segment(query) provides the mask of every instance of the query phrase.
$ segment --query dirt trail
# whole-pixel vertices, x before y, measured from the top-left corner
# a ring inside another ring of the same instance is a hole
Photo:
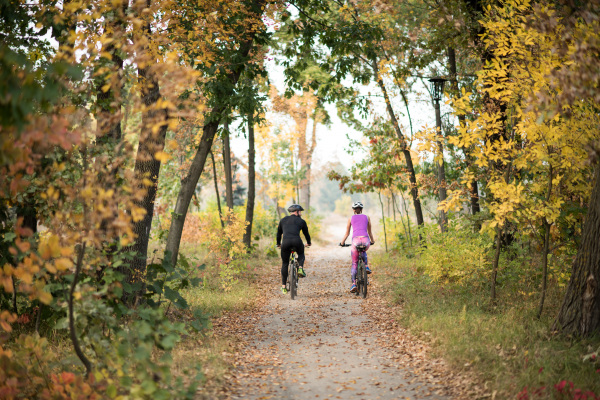
[[[322,222],[327,231],[323,236],[332,239],[329,243],[317,245],[307,251],[306,269],[308,276],[300,281],[298,297],[293,301],[279,292],[279,280],[274,280],[267,296],[267,303],[258,316],[246,317],[237,323],[242,324],[244,349],[236,358],[240,361],[233,378],[236,383],[230,396],[235,399],[320,399],[333,398],[356,399],[413,399],[418,398],[445,399],[448,392],[445,388],[425,381],[444,381],[437,368],[436,379],[422,379],[425,373],[432,378],[432,372],[415,371],[409,360],[423,355],[408,353],[421,351],[419,346],[399,346],[401,330],[391,319],[372,317],[368,307],[382,307],[383,302],[375,300],[378,287],[374,284],[369,286],[374,296],[365,300],[348,292],[350,283],[350,249],[336,246],[344,231],[346,221],[338,217]],[[395,336],[395,344],[389,344]]]

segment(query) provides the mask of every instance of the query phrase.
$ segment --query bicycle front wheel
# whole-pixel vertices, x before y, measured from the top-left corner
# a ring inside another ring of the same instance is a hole
[[[298,274],[298,264],[295,262],[291,263],[290,262],[291,267],[290,276],[290,289],[291,299],[294,300],[297,294]]]

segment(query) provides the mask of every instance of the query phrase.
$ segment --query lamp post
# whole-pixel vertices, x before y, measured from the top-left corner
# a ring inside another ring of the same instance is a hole
[[[446,79],[439,77],[429,78],[434,105],[436,117],[437,136],[438,150],[440,159],[438,163],[437,177],[438,185],[438,195],[440,203],[441,202],[447,199],[445,173],[445,168],[443,156],[442,126],[441,122],[440,105],[440,101],[442,97]],[[446,213],[442,210],[440,210],[440,225],[442,233],[446,231],[447,221]]]

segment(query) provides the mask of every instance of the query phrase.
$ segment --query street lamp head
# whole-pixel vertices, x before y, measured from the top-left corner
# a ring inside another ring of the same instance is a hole
[[[444,85],[446,81],[446,79],[439,77],[434,77],[429,79],[429,81],[431,85],[431,89],[434,101],[440,101],[442,97],[444,89]]]

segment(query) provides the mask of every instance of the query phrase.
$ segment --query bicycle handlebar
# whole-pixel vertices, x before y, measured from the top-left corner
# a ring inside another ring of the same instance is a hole
[[[345,244],[339,244],[340,247],[350,247],[351,245],[352,244],[347,244],[343,243]]]

